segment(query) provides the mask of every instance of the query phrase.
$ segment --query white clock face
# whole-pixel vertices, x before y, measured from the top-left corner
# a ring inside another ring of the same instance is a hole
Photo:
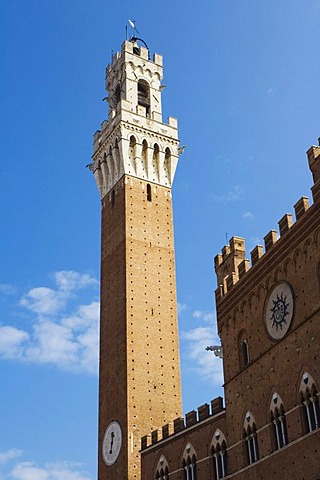
[[[272,288],[266,305],[265,314],[265,321],[268,333],[273,339],[278,340],[284,337],[288,331],[292,320],[294,309],[294,303],[293,292],[289,284],[285,282],[281,282]]]
[[[109,466],[113,465],[116,461],[119,455],[121,449],[122,441],[122,433],[121,428],[118,422],[114,421],[109,424],[107,428],[103,439],[102,448],[102,454],[105,464]]]

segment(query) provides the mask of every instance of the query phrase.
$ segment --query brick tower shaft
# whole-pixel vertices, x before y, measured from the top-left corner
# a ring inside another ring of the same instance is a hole
[[[171,187],[178,159],[177,120],[170,117],[167,125],[162,123],[161,102],[162,57],[156,54],[151,62],[147,49],[127,41],[107,69],[107,85],[109,109],[109,119],[94,136],[94,162],[91,166],[102,200],[100,357],[99,408],[99,453],[98,480],[132,480],[140,478],[140,460],[141,436],[182,415],[181,397],[173,229]]]

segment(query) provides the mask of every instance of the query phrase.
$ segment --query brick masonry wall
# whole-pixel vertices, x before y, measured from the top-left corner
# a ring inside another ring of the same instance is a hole
[[[171,189],[151,184],[151,202],[147,198],[147,182],[130,176],[124,176],[102,201],[101,333],[100,367],[99,460],[99,480],[140,479],[140,438],[153,429],[181,415],[181,392],[177,319]],[[117,462],[112,467],[106,467],[101,457],[101,443],[106,427],[113,420],[118,420],[121,426],[125,445]]]
[[[311,433],[307,432],[300,392],[300,385],[305,371],[312,376],[318,389],[320,389],[320,373],[318,364],[320,356],[319,327],[320,321],[320,197],[318,193],[320,186],[320,179],[314,175],[316,183],[312,188],[314,203],[309,209],[305,196],[295,206],[297,220],[293,225],[289,214],[279,221],[281,237],[277,241],[275,230],[266,235],[266,253],[262,254],[262,247],[255,249],[254,264],[251,269],[243,253],[241,239],[234,237],[233,241],[240,245],[237,251],[231,244],[216,260],[221,283],[216,293],[219,332],[222,340],[224,357],[225,390],[226,408],[223,418],[213,416],[152,445],[144,447],[142,451],[142,480],[154,478],[159,459],[164,455],[169,465],[169,479],[185,479],[182,467],[183,452],[188,441],[194,447],[197,460],[197,480],[214,478],[213,463],[210,447],[215,430],[219,428],[226,437],[228,460],[228,478],[240,480],[266,480],[282,478],[289,480],[320,480],[320,432],[319,427]],[[293,318],[288,331],[283,338],[276,340],[269,335],[265,322],[267,303],[270,292],[280,282],[287,282],[292,287],[294,302]],[[289,444],[277,451],[270,411],[274,392],[281,397],[286,415],[287,430]],[[251,466],[247,465],[244,431],[245,416],[249,410],[255,421],[259,448],[259,460]],[[243,340],[247,340],[249,359],[246,363],[242,347]],[[233,262],[227,257],[230,253],[237,256]],[[228,270],[240,267],[237,273]],[[318,153],[319,147],[313,147],[312,151]],[[223,277],[227,269],[228,278]],[[192,411],[187,418],[192,419]]]
[[[184,479],[184,472],[182,466],[184,452],[187,444],[190,443],[194,449],[197,459],[197,480],[207,480],[210,478],[214,478],[213,473],[213,464],[211,454],[211,444],[215,432],[218,428],[225,432],[225,423],[224,412],[219,414],[182,431],[181,433],[173,435],[157,445],[153,446],[142,452],[142,469],[141,476],[142,480],[154,479],[158,463],[162,454],[166,459],[169,466],[169,478],[175,480]]]
[[[244,416],[248,410],[253,414],[258,432],[260,457],[268,455],[273,451],[271,429],[262,428],[270,422],[270,406],[273,393],[277,392],[281,396],[285,410],[290,411],[301,402],[299,388],[305,370],[312,375],[318,386],[320,382],[319,371],[316,364],[320,352],[319,339],[320,301],[319,273],[320,253],[319,205],[314,204],[285,237],[281,238],[263,258],[260,265],[248,272],[245,285],[241,281],[233,287],[232,296],[228,294],[221,299],[219,320],[219,329],[224,349],[224,362],[227,433],[230,450],[229,459],[229,472],[235,472],[244,467],[246,463],[242,444],[237,444],[243,435]],[[264,323],[266,301],[271,287],[279,281],[286,281],[293,287],[295,301],[295,310],[291,326],[287,334],[279,341],[271,340]],[[295,409],[287,417],[289,442],[299,438],[303,431],[299,409]],[[241,358],[241,340],[245,337],[248,342],[249,356],[250,360],[248,365],[243,365]]]

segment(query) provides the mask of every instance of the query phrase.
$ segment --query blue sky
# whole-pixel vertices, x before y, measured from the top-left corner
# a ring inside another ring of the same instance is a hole
[[[188,411],[222,393],[221,361],[204,350],[204,346],[217,342],[215,331],[213,258],[232,235],[245,236],[248,255],[285,213],[292,213],[294,203],[303,195],[309,195],[311,180],[304,151],[320,137],[319,40],[320,0],[199,0],[113,2],[105,0],[3,0],[1,4],[0,31],[1,51],[1,189],[0,352],[0,480],[92,480],[96,478],[97,436],[97,367],[100,235],[100,200],[93,178],[86,168],[92,153],[92,135],[107,116],[104,87],[105,68],[113,50],[118,51],[123,41],[128,17],[136,20],[139,31],[151,50],[164,56],[165,89],[163,93],[164,118],[170,115],[178,118],[181,143],[188,146],[180,159],[173,189],[177,275],[184,410]]]

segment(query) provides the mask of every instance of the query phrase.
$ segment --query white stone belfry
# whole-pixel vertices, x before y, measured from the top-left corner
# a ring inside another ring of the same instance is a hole
[[[101,129],[94,134],[94,151],[92,168],[99,191],[102,198],[110,191],[123,175],[127,174],[162,186],[171,187],[177,165],[179,153],[178,148],[179,143],[178,136],[177,120],[169,116],[167,124],[162,123],[161,93],[162,89],[161,82],[163,75],[162,56],[154,54],[152,62],[149,58],[149,50],[144,47],[138,47],[135,41],[125,41],[122,46],[122,52],[114,54],[112,64],[108,65],[106,72],[106,89],[108,93],[109,114],[108,121],[103,121]]]

